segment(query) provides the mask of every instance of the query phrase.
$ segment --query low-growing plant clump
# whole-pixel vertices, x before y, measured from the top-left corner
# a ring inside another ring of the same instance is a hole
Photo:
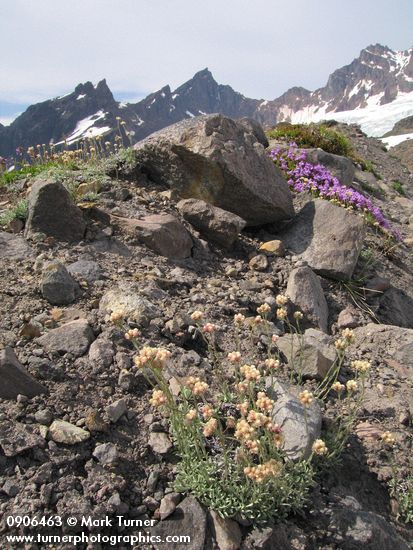
[[[381,230],[384,234],[398,240],[402,240],[399,232],[391,226],[390,222],[385,218],[380,208],[374,205],[372,201],[361,193],[350,187],[341,184],[339,180],[325,167],[321,164],[315,165],[306,161],[306,152],[298,149],[297,143],[291,142],[288,149],[277,148],[270,151],[270,157],[284,173],[292,191],[297,193],[310,192],[313,196],[322,198],[349,209],[360,212],[364,217],[367,223]]]
[[[299,147],[320,148],[327,152],[343,156],[353,156],[354,152],[350,140],[343,134],[329,127],[325,124],[297,124],[281,123],[267,134],[270,139],[281,139],[290,142],[295,142]]]
[[[200,378],[191,376],[184,380],[178,392],[171,389],[165,369],[171,353],[166,349],[141,345],[139,329],[130,329],[124,325],[123,313],[113,312],[111,318],[139,352],[134,362],[153,389],[150,404],[168,420],[180,461],[173,489],[196,496],[202,504],[218,512],[221,516],[248,520],[258,524],[302,510],[308,498],[317,474],[340,455],[361,405],[364,393],[364,381],[371,365],[366,361],[353,361],[352,366],[356,375],[344,385],[338,379],[347,346],[352,342],[352,331],[346,329],[335,343],[337,358],[324,379],[318,385],[313,392],[302,388],[297,397],[304,410],[304,421],[308,431],[307,414],[308,408],[335,395],[340,407],[334,425],[325,434],[325,439],[314,439],[309,457],[303,450],[299,457],[289,458],[284,446],[284,430],[273,420],[272,411],[277,398],[272,389],[283,367],[277,344],[278,336],[271,333],[271,324],[267,319],[271,307],[265,303],[258,307],[256,318],[246,319],[241,313],[234,316],[234,350],[226,355],[219,351],[216,340],[218,326],[205,320],[202,310],[191,313],[195,331],[205,342],[214,371],[214,379],[211,384]],[[276,299],[278,306],[276,315],[290,331],[302,338],[299,322],[303,315],[298,310],[293,314],[295,325],[288,321],[288,298],[280,294]],[[260,334],[265,334],[269,342],[265,359],[254,356],[254,339]],[[290,382],[302,383],[302,364],[299,360],[296,365],[288,365]],[[245,329],[249,331],[249,337],[244,337]]]
[[[406,523],[413,523],[413,475],[405,478],[400,478],[396,475],[389,483],[390,491],[390,495],[395,498],[398,504],[398,508],[397,517],[404,521]]]
[[[19,201],[18,200],[17,204],[0,215],[0,226],[4,227],[9,225],[13,220],[18,219],[24,222],[27,218],[28,214],[28,203],[27,199],[23,199]]]
[[[79,170],[92,163],[104,160],[129,148],[133,142],[133,132],[129,132],[126,128],[126,123],[116,116],[117,124],[117,133],[113,141],[105,141],[102,136],[88,137],[80,139],[74,143],[63,142],[59,144],[40,144],[26,148],[17,147],[14,156],[9,158],[0,157],[0,187],[11,184],[24,177],[33,177],[50,169],[62,167],[75,170]]]
[[[319,148],[329,153],[347,157],[359,165],[363,171],[371,172],[378,179],[382,178],[375,168],[372,161],[364,159],[355,151],[349,138],[341,132],[332,128],[334,121],[327,121],[322,123],[299,124],[281,123],[267,133],[269,139],[274,139],[288,143],[293,142],[298,146],[304,148]]]
[[[400,195],[402,196],[406,196],[406,192],[404,188],[402,183],[399,181],[395,180],[392,184],[392,188]]]
[[[80,200],[88,202],[98,200],[98,191],[92,190],[83,194],[78,194],[78,187],[83,182],[94,182],[99,189],[112,181],[108,173],[115,174],[118,166],[129,166],[133,160],[134,151],[130,146],[132,142],[132,134],[124,128],[124,122],[117,116],[118,132],[114,142],[104,141],[101,136],[90,138],[81,139],[71,148],[65,141],[62,145],[44,144],[30,147],[26,149],[18,147],[13,158],[5,159],[0,156],[0,189],[5,190],[8,194],[21,191],[21,181],[27,178],[27,182],[43,173],[45,178],[51,177],[57,182],[61,182],[68,190],[74,201]],[[0,215],[0,226],[6,227],[15,219],[26,220],[28,211],[28,204],[26,199],[22,199]]]

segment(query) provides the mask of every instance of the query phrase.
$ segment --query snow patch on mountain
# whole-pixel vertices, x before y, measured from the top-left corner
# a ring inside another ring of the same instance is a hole
[[[407,140],[409,140],[413,139],[413,133],[407,133],[409,134],[404,134],[392,136],[384,137],[386,138],[381,138],[381,140],[385,145],[389,147],[393,147]]]
[[[67,144],[72,144],[80,139],[85,138],[89,138],[96,137],[102,135],[111,130],[111,127],[107,126],[99,127],[94,126],[98,120],[103,120],[106,116],[107,112],[106,114],[102,109],[96,113],[79,121],[73,131],[66,139]],[[62,141],[56,144],[57,145],[65,143]]]
[[[394,124],[403,118],[413,115],[413,92],[408,93],[399,93],[398,97],[391,103],[380,105],[380,99],[383,94],[378,94],[369,98],[368,107],[349,111],[333,112],[326,112],[327,105],[320,107],[316,105],[312,105],[290,115],[292,123],[301,123],[318,122],[324,120],[336,120],[340,122],[353,123],[359,124],[361,128],[366,134],[374,137],[378,137],[382,136],[393,128]]]

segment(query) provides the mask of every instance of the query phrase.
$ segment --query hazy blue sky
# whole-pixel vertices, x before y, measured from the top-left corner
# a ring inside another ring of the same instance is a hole
[[[27,105],[72,91],[77,83],[105,78],[117,99],[136,99],[169,83],[173,89],[188,79],[197,71],[208,66],[219,83],[228,84],[248,97],[273,99],[295,84],[312,89],[323,86],[333,70],[352,61],[365,46],[378,42],[397,50],[413,47],[413,0],[228,0],[0,0],[0,121],[22,111]]]

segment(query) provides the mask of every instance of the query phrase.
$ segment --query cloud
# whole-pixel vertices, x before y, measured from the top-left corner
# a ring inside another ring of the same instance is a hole
[[[168,84],[173,88],[188,80],[197,71],[208,66],[218,82],[230,85],[245,95],[258,98],[274,98],[293,85],[301,85],[313,89],[323,85],[331,71],[353,59],[362,48],[373,42],[382,42],[396,49],[411,47],[413,40],[410,23],[413,19],[413,3],[409,0],[399,0],[396,11],[386,0],[349,0],[345,3],[323,0],[313,3],[303,0],[280,1],[254,0],[209,0],[203,3],[186,0],[75,0],[67,2],[52,0],[2,0],[0,8],[0,99],[28,104],[70,92],[77,83],[105,78],[115,95],[126,93],[139,97]]]

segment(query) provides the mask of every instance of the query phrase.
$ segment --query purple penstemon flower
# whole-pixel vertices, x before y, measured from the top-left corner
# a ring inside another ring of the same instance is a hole
[[[374,205],[370,198],[365,197],[364,195],[352,188],[341,184],[339,180],[323,165],[314,165],[306,161],[306,153],[302,150],[299,151],[295,143],[290,143],[288,149],[277,148],[270,151],[269,156],[285,174],[289,185],[292,190],[298,193],[306,191],[312,193],[316,196],[337,202],[345,207],[350,207],[362,213],[367,213],[371,215],[376,225],[385,232],[389,233],[397,240],[401,241],[402,237],[399,231],[392,227],[379,208]]]

